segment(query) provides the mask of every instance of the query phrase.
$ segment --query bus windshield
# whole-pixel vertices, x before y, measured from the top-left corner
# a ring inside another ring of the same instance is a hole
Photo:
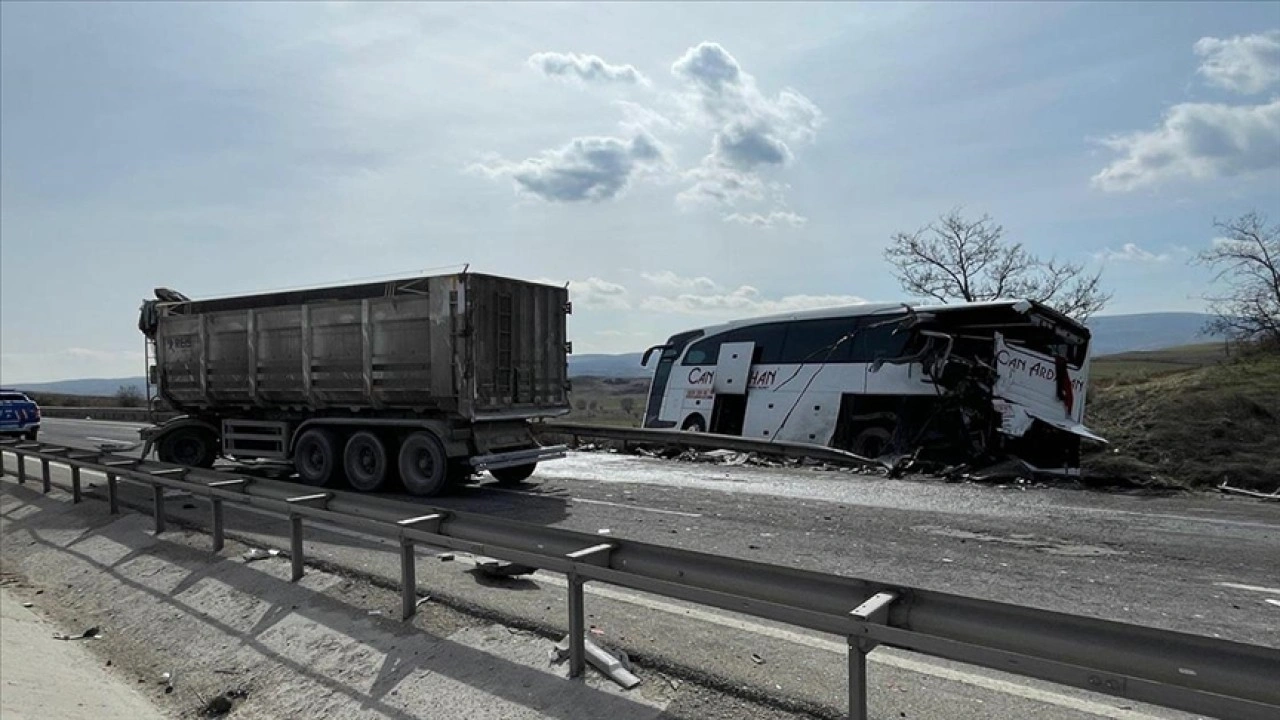
[[[702,335],[702,331],[698,330],[683,333],[672,336],[662,348],[660,358],[652,380],[646,408],[644,427],[670,427],[675,425],[674,421],[665,425],[659,420],[661,405],[666,392],[668,380],[673,366],[684,350],[688,343]]]

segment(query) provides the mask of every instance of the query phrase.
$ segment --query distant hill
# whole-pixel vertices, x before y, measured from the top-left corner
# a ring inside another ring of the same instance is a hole
[[[1214,316],[1201,313],[1168,312],[1106,316],[1099,316],[1090,320],[1088,325],[1093,333],[1092,355],[1096,356],[1135,351],[1154,350],[1221,340],[1221,336],[1204,333],[1204,327]]]
[[[599,354],[570,355],[568,362],[569,376],[574,377],[584,377],[588,376],[618,378],[646,378],[651,375],[652,367],[646,368],[641,366],[642,353],[611,354]],[[651,359],[651,367],[655,362]]]
[[[27,391],[58,394],[92,396],[113,396],[121,386],[133,386],[141,393],[145,394],[145,377],[138,376],[126,378],[110,378],[76,379],[39,383],[19,383],[12,385],[16,389]]]

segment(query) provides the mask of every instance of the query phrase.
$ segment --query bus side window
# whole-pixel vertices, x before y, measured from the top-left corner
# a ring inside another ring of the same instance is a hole
[[[796,322],[789,327],[779,362],[787,364],[814,363],[846,363],[850,361],[856,336],[841,340],[847,336],[853,335],[860,322],[858,318],[832,318],[834,319],[813,320]]]
[[[865,328],[855,336],[852,351],[852,362],[871,363],[877,360],[901,357],[907,353],[909,341],[913,333],[894,322],[876,327]]]
[[[717,363],[721,341],[725,340],[724,336],[713,336],[693,344],[688,350],[682,363],[684,365],[713,365]]]
[[[783,323],[770,323],[736,329],[726,333],[723,337],[723,342],[753,342],[754,346],[752,364],[775,364],[781,361],[784,343],[788,333],[788,325]]]

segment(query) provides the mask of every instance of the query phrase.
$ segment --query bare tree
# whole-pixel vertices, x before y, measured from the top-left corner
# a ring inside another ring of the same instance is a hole
[[[985,214],[976,220],[966,219],[959,209],[954,209],[914,233],[900,232],[895,234],[884,255],[907,293],[945,303],[956,301],[970,302],[1003,298],[1023,298],[1039,301],[1083,322],[1104,307],[1112,297],[1100,287],[1101,271],[1089,275],[1081,264],[1059,262],[1055,259],[1042,260],[1028,252],[1021,244],[1004,239],[1004,229]]]
[[[1215,221],[1214,226],[1222,235],[1196,257],[1196,261],[1217,270],[1214,281],[1224,283],[1224,294],[1208,297],[1210,308],[1216,317],[1210,324],[1210,329],[1224,334],[1236,341],[1255,342],[1280,348],[1280,224],[1268,225],[1266,217],[1256,212],[1249,212],[1233,220],[1223,222]]]
[[[143,405],[143,394],[136,386],[128,385],[120,385],[114,395],[119,407],[138,407]]]

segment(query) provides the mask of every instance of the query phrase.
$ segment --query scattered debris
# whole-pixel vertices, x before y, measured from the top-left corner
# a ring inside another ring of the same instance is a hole
[[[172,671],[166,672],[161,675],[160,684],[166,685],[164,690],[165,694],[169,694],[173,692],[174,687],[173,683],[177,673]]]
[[[476,562],[476,569],[487,576],[499,578],[506,578],[535,573],[537,568],[521,564],[485,557],[477,557]]]
[[[244,699],[248,697],[248,691],[241,689],[234,689],[214,697],[205,704],[202,713],[204,717],[214,718],[226,716],[234,707],[235,701]]]
[[[765,659],[756,653],[752,653],[750,657],[753,662],[758,665],[761,665],[765,663]]]
[[[419,607],[424,604],[430,601],[432,597],[428,596],[424,596],[416,600],[415,607]]]
[[[640,679],[624,665],[623,661],[603,649],[587,638],[585,644],[586,654],[588,662],[608,676],[622,687],[629,690],[640,684]]]
[[[445,562],[454,561],[455,557],[454,553],[441,553],[435,557],[440,561]]]
[[[1265,493],[1231,486],[1225,481],[1218,486],[1218,490],[1222,493],[1246,496],[1264,500],[1276,501],[1280,501],[1280,491],[1269,493]]]
[[[243,554],[242,558],[245,563],[249,563],[266,559],[272,556],[260,549],[254,548]]]
[[[1265,598],[1265,602],[1276,606],[1280,606],[1280,600],[1269,598]]]
[[[589,632],[594,635],[600,636],[604,636],[604,630],[594,625],[589,627]]]
[[[597,530],[597,534],[602,535],[606,535],[611,534],[611,530],[607,528]]]
[[[380,610],[371,610],[366,613],[370,616],[380,616],[384,613]]]
[[[34,606],[34,603],[30,602],[24,602],[23,604],[22,602],[22,607],[26,608],[30,608]]]

